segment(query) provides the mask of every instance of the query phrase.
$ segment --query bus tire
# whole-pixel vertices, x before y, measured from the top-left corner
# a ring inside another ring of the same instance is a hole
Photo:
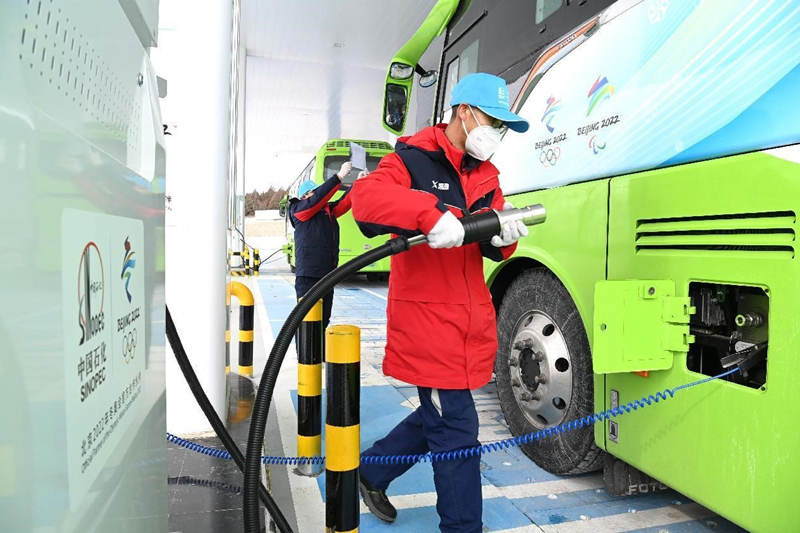
[[[524,271],[512,281],[502,301],[498,314],[498,350],[495,367],[497,389],[502,411],[513,435],[519,436],[589,415],[594,411],[593,374],[589,344],[580,314],[567,290],[548,269],[537,268]],[[604,455],[594,442],[594,427],[590,425],[521,445],[523,452],[539,466],[553,474],[577,474],[602,469]]]

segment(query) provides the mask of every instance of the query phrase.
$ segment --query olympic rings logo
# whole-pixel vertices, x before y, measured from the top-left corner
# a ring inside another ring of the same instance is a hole
[[[561,153],[560,147],[556,146],[557,147],[545,149],[540,152],[540,162],[545,168],[550,167],[555,165],[560,157]]]
[[[135,355],[135,351],[138,341],[138,332],[136,328],[134,328],[122,336],[122,350],[124,359],[126,363],[130,363],[133,359]]]

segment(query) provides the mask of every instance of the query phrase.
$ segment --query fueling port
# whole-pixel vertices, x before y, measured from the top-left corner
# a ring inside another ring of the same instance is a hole
[[[690,321],[690,331],[695,340],[690,346],[687,355],[687,369],[701,374],[715,375],[735,366],[742,370],[728,377],[729,381],[751,388],[764,388],[767,382],[767,358],[769,335],[769,296],[766,289],[758,287],[695,282],[689,284],[689,294],[696,311]]]

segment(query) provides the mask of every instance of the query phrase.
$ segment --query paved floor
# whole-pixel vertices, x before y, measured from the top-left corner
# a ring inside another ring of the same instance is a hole
[[[484,531],[620,532],[625,531],[660,532],[742,531],[734,525],[672,490],[653,495],[614,498],[606,494],[599,474],[563,478],[546,473],[515,448],[482,456],[481,466],[484,503]],[[361,432],[362,450],[387,432],[419,404],[415,388],[382,375],[381,366],[385,336],[386,284],[354,279],[337,287],[332,322],[359,325],[362,336],[361,395]],[[204,456],[170,446],[170,530],[196,533],[239,529],[241,521],[241,475],[232,463]],[[391,485],[387,493],[400,512],[397,521],[390,526],[379,521],[361,504],[361,532],[437,531],[436,501],[430,464],[418,464]],[[262,369],[268,349],[295,302],[293,279],[283,259],[265,265],[259,278],[248,278],[256,300],[255,367]],[[324,530],[324,474],[316,478],[299,477],[286,467],[271,467],[269,475],[277,500],[300,533]],[[271,455],[295,455],[296,415],[296,366],[294,347],[290,347],[279,377],[267,434],[267,453]],[[493,383],[473,393],[480,417],[480,440],[484,442],[509,437]],[[232,375],[230,415],[235,439],[244,443],[249,414],[247,399],[253,388],[249,380]],[[208,439],[207,445],[215,446],[216,439]]]

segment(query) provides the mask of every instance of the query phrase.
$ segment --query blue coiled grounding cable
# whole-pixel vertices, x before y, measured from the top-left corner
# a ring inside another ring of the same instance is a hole
[[[679,391],[729,376],[740,369],[736,367],[721,374],[665,390],[611,409],[596,413],[548,428],[523,435],[489,443],[453,451],[421,454],[380,456],[368,455],[361,455],[361,464],[413,464],[419,462],[430,462],[460,459],[493,452],[517,446],[605,421],[671,398]],[[223,459],[231,459],[231,455],[226,450],[209,447],[182,438],[166,432],[166,439],[170,442],[199,453]],[[324,464],[324,457],[297,457],[261,456],[261,464],[284,465]]]

